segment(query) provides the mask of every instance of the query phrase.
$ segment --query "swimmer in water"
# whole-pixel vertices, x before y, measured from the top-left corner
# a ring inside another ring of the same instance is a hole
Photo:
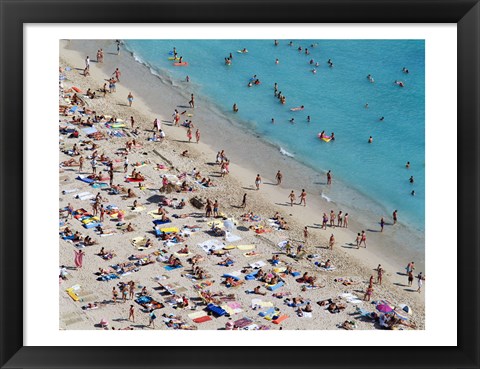
[[[409,73],[409,70],[405,67],[403,67],[402,71],[407,74]]]
[[[252,82],[249,82],[247,86],[250,87],[254,86],[253,85]]]
[[[186,78],[186,82],[189,82],[190,80],[190,78],[187,74]]]
[[[308,114],[307,118],[307,122],[310,122],[311,120],[311,118]]]
[[[365,105],[366,110],[367,108],[368,110],[369,105],[367,102]]]
[[[385,121],[383,120],[385,119],[383,115],[379,120],[381,121]]]
[[[273,124],[275,123],[275,119],[273,117],[271,120],[272,125]]]
[[[314,60],[312,58],[309,63],[309,64],[313,65],[314,64]]]
[[[300,45],[298,48],[299,53],[300,52],[302,51],[302,47]]]
[[[234,112],[238,112],[238,108],[236,103],[234,103],[233,106],[233,110]]]
[[[295,122],[294,118],[291,118],[290,121],[290,123],[294,124]]]
[[[317,70],[316,72],[316,69],[313,69],[312,72],[314,74],[316,74]]]
[[[293,41],[290,41],[288,45],[291,46],[293,46]]]
[[[177,62],[182,63],[183,57],[184,56],[180,56],[179,61]]]
[[[309,50],[307,49],[309,48],[305,48],[305,54],[308,55],[310,54]]]
[[[324,138],[325,134],[325,131],[322,131],[319,136],[320,139]]]
[[[247,53],[248,51],[245,47],[242,51],[242,53]]]
[[[370,136],[368,142],[369,143],[373,143],[373,138],[374,137]]]
[[[408,161],[405,166],[408,170],[410,167],[410,162]]]
[[[275,61],[275,64],[279,64],[279,60],[278,57]]]
[[[278,40],[274,40],[274,45],[277,46],[278,46],[279,42],[278,44]]]
[[[415,196],[415,192],[413,189],[411,192],[412,197],[413,196]]]
[[[332,141],[335,140],[335,136],[333,131],[331,134],[331,139]]]
[[[409,182],[413,184],[414,182],[414,178],[412,175],[409,180]]]
[[[317,67],[319,67],[319,62],[316,62],[315,65]]]

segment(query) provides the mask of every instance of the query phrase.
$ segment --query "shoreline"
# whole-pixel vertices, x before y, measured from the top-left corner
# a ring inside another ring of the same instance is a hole
[[[106,51],[106,63],[98,69],[98,64],[92,63],[92,76],[84,81],[95,78],[97,87],[101,87],[98,78],[105,79],[108,75],[104,70],[108,68],[114,70],[111,66],[116,64],[122,71],[122,82],[118,84],[116,96],[117,105],[122,105],[121,101],[126,102],[126,96],[130,90],[135,97],[132,109],[134,115],[141,111],[142,117],[145,113],[148,118],[137,121],[142,129],[149,131],[154,118],[158,116],[167,135],[167,141],[171,141],[174,146],[173,153],[179,154],[180,147],[188,148],[191,157],[204,160],[208,163],[214,161],[216,152],[226,147],[228,157],[232,160],[230,180],[240,184],[254,201],[269,203],[271,209],[289,213],[289,223],[294,225],[292,233],[295,238],[301,239],[301,233],[302,225],[308,225],[313,238],[317,238],[321,240],[315,247],[324,246],[328,243],[327,238],[331,231],[329,227],[326,232],[316,230],[316,224],[320,222],[321,216],[318,209],[322,209],[326,212],[330,207],[338,209],[312,193],[307,198],[308,204],[306,208],[298,206],[286,207],[288,194],[291,188],[286,186],[294,182],[294,174],[285,179],[285,184],[281,186],[272,186],[264,184],[259,192],[251,191],[256,172],[243,163],[249,158],[241,158],[241,153],[223,144],[218,144],[217,148],[212,147],[212,128],[202,124],[202,120],[228,119],[228,117],[216,116],[216,109],[203,107],[195,108],[194,122],[200,129],[202,133],[202,138],[199,144],[189,144],[185,142],[186,129],[169,126],[169,111],[178,105],[179,101],[188,101],[188,97],[178,89],[163,81],[164,88],[160,90],[164,100],[154,106],[151,101],[157,97],[135,89],[135,83],[129,81],[128,72],[134,70],[139,73],[150,83],[158,86],[157,81],[151,81],[153,76],[147,67],[139,64],[131,57],[122,52],[119,57],[110,55]],[[335,235],[337,243],[333,253],[341,255],[342,259],[347,259],[351,258],[361,264],[360,270],[371,270],[380,263],[386,270],[386,276],[391,283],[404,282],[405,277],[397,274],[410,259],[401,264],[392,262],[392,258],[383,260],[380,252],[376,256],[377,251],[382,249],[382,243],[392,241],[382,241],[376,234],[369,233],[369,248],[365,250],[354,250],[346,246],[353,241],[352,229],[358,230],[361,226],[353,219],[349,223],[350,229],[335,229]],[[275,174],[277,167],[285,173],[283,169],[286,163],[292,166],[298,166],[293,159],[281,155],[279,151],[265,143],[255,142],[256,146],[268,146],[262,148],[262,153],[266,154],[270,161],[265,165],[270,168],[271,176]],[[67,49],[64,41],[59,54],[64,61],[73,67],[81,66],[84,60],[79,51]],[[252,135],[247,132],[238,132],[238,128],[233,125],[223,135],[230,137],[246,137],[251,140]],[[92,43],[90,52],[102,47],[106,50],[111,41],[89,41]],[[227,191],[223,194],[229,199],[230,205],[239,203],[242,198],[231,198],[231,194]],[[414,297],[423,307],[424,301],[424,295]],[[199,161],[188,160],[184,165],[196,166]],[[271,182],[272,178],[262,175],[264,182]],[[419,262],[417,270],[424,271],[423,263]],[[201,104],[203,100],[200,96],[196,102]],[[298,184],[294,187],[296,194],[299,190]],[[221,180],[212,176],[216,183]],[[125,84],[133,88],[127,90]],[[273,214],[261,214],[265,216],[272,216]],[[135,80],[140,81],[137,74]],[[423,308],[419,314],[424,314]],[[347,262],[343,266],[351,264]]]
[[[350,214],[350,228],[357,231],[366,230],[372,246],[372,254],[383,259],[383,264],[391,264],[397,269],[403,268],[408,262],[414,260],[420,270],[425,270],[425,242],[424,235],[412,230],[400,220],[395,228],[391,227],[391,212],[383,213],[386,223],[385,233],[390,237],[386,242],[377,236],[380,216],[370,213],[351,205],[338,204],[334,201],[329,202],[322,196],[335,197],[336,191],[349,193],[348,204],[355,204],[358,200],[359,195],[363,196],[362,203],[370,199],[344,183],[334,181],[333,188],[325,188],[326,177],[316,170],[290,157],[281,154],[278,147],[266,141],[256,134],[244,129],[234,122],[234,118],[224,114],[214,103],[204,96],[196,95],[197,107],[193,121],[202,133],[202,142],[207,143],[212,152],[211,161],[215,158],[216,152],[226,148],[227,155],[231,160],[234,174],[240,167],[249,173],[242,173],[241,178],[249,178],[244,184],[248,185],[252,184],[257,173],[261,174],[265,182],[273,183],[276,170],[280,169],[284,175],[280,199],[287,199],[290,190],[297,192],[302,188],[307,189],[309,204],[318,209],[316,213],[312,214],[310,223],[321,223],[322,213],[333,209],[336,213],[340,210]],[[190,94],[185,90],[186,82],[175,81],[167,72],[168,78],[152,73],[151,68],[135,59],[133,53],[122,46],[122,53],[115,60],[114,64],[109,64],[108,57],[102,69],[115,70],[114,65],[120,66],[120,70],[127,71],[137,78],[129,80],[125,72],[123,78],[136,97],[141,97],[145,108],[154,116],[162,117],[165,122],[172,122],[167,113],[173,112],[173,108],[184,111]],[[85,48],[93,50],[103,47],[106,51],[111,44],[111,41],[95,41],[99,44],[88,48],[84,41],[74,39],[75,51],[89,53]],[[171,130],[168,126],[166,132],[172,132],[177,140],[185,137],[183,127]],[[169,96],[163,103],[159,101],[166,96],[161,86],[170,88],[169,94],[176,96],[176,100]],[[402,247],[406,245],[421,245],[420,249]],[[380,212],[382,205],[375,202],[374,208]],[[352,242],[356,237],[354,233],[348,242]],[[266,161],[258,160],[259,157],[269,159]],[[182,100],[186,104],[178,104]],[[219,131],[216,127],[223,127]],[[275,203],[279,202],[277,197]]]

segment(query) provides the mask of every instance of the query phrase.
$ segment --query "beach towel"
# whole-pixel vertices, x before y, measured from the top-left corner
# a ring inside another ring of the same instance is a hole
[[[96,182],[92,179],[88,178],[89,177],[82,175],[80,175],[76,177],[76,179],[86,183],[90,184],[94,182]]]
[[[267,310],[259,313],[259,316],[263,317],[268,316],[270,316],[274,314],[276,310],[274,307],[272,307]]]
[[[234,321],[234,325],[240,328],[245,328],[253,323],[253,320],[250,319],[246,317],[245,317],[238,320]]]
[[[131,211],[133,212],[140,212],[146,209],[145,208],[144,206],[138,206],[134,208],[132,206]]]
[[[250,263],[249,266],[255,269],[261,268],[262,267],[266,265],[267,264],[263,261],[256,261],[258,262]]]
[[[225,241],[230,242],[234,242],[238,241],[242,239],[240,236],[227,232],[225,239]]]
[[[176,227],[168,227],[166,228],[161,228],[160,231],[166,233],[166,234],[173,233],[179,233],[179,229]]]
[[[92,134],[97,132],[97,129],[94,127],[90,127],[86,128],[83,128],[82,130],[85,134],[89,135],[87,134]]]
[[[239,245],[238,244],[237,249],[245,251],[251,250],[255,249],[255,245],[251,244],[252,245]]]
[[[196,245],[201,248],[207,253],[211,251],[214,251],[222,249],[225,245],[221,242],[217,240],[213,239],[212,239]]]
[[[278,268],[273,268],[273,271],[276,273],[282,273],[286,271],[286,267],[276,267]]]
[[[165,220],[158,219],[151,221],[156,225],[160,225],[164,224],[171,223],[171,220]]]
[[[295,277],[299,276],[302,274],[299,272],[291,272],[290,274]]]
[[[223,228],[224,226],[223,221],[218,220],[215,220],[208,222],[207,225],[209,228],[215,227],[219,228]]]
[[[163,216],[160,214],[158,214],[158,210],[151,210],[153,211],[149,211],[147,214],[151,216],[155,219],[159,219]]]
[[[166,265],[168,266],[164,266],[164,268],[168,271],[169,271],[173,270],[182,268],[184,267],[180,265],[178,266]]]
[[[75,196],[82,201],[87,200],[94,198],[95,196],[94,194],[87,192],[82,193]]]
[[[281,316],[276,319],[275,319],[271,321],[275,324],[279,324],[288,318],[288,316],[287,315],[283,315]]]
[[[227,278],[229,277],[237,281],[240,280],[241,275],[242,275],[241,271],[234,271],[232,272],[226,273],[222,275],[223,278]]]
[[[192,319],[194,322],[200,324],[200,323],[204,323],[204,322],[212,320],[212,318],[210,316],[206,315],[198,318]]]
[[[140,179],[134,178],[128,177],[130,178],[126,178],[125,181],[126,182],[130,183],[134,182],[132,183],[139,182],[143,182],[146,180],[144,179]]]
[[[115,274],[112,273],[112,274],[102,276],[98,278],[97,279],[97,280],[102,281],[107,281],[115,279],[119,279],[119,277]]]
[[[256,298],[251,300],[251,306],[252,308],[256,307],[265,308],[273,307],[274,306],[272,302],[268,301],[264,301],[261,299]]]
[[[226,314],[226,311],[220,307],[211,303],[209,305],[208,303],[206,310],[212,312],[213,315],[217,317],[218,317],[222,316]]]
[[[284,286],[284,282],[281,281],[279,282],[275,285],[266,285],[266,288],[271,291],[274,291],[283,286]]]
[[[110,186],[106,183],[93,183],[91,186],[96,189],[99,188],[105,188]]]
[[[87,224],[83,224],[84,227],[88,229],[94,228],[99,226],[103,226],[102,223],[98,222],[91,222]]]
[[[135,302],[141,305],[147,304],[153,300],[152,297],[148,296],[141,296],[135,300]]]
[[[258,269],[254,271],[253,272],[246,275],[245,278],[247,280],[254,280],[259,271],[259,269]]]
[[[79,285],[75,285],[70,288],[66,289],[67,294],[73,299],[73,300],[78,302],[80,299],[76,293],[76,291],[78,291],[80,290],[80,286]]]

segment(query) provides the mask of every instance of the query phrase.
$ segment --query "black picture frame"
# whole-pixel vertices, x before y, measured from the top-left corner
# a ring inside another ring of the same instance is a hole
[[[214,0],[122,1],[68,1],[48,0],[28,1],[0,0],[1,44],[0,129],[0,364],[2,368],[269,368],[479,368],[479,293],[479,233],[479,130],[480,6],[476,0],[410,0],[398,1],[338,0],[316,1],[310,0],[288,1],[279,0],[239,1]],[[119,23],[204,23],[456,23],[458,28],[458,214],[458,280],[458,347],[221,347],[162,347],[162,342],[158,342],[159,347],[39,347],[23,346],[23,233],[23,191],[21,186],[10,185],[23,183],[23,24],[28,23],[107,23],[112,21]]]

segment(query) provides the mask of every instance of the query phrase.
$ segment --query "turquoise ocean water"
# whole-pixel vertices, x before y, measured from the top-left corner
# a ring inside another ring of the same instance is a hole
[[[175,80],[184,80],[188,74],[196,93],[209,98],[225,114],[238,119],[239,124],[289,153],[297,160],[318,171],[332,170],[334,177],[380,204],[389,215],[395,208],[400,210],[402,221],[420,231],[424,229],[425,205],[425,45],[423,40],[293,40],[293,46],[288,45],[290,40],[280,40],[277,47],[272,40],[126,40],[125,44],[138,60],[149,66],[153,72],[167,73]],[[174,67],[168,53],[174,47],[189,65],[185,67]],[[327,135],[335,133],[335,141],[323,142],[316,137],[323,129]],[[286,98],[286,104],[282,105],[274,95],[274,82]],[[246,86],[254,74],[262,83],[252,87]],[[232,65],[226,66],[224,60],[232,52]],[[304,111],[291,112],[290,108],[305,105]],[[235,102],[240,111],[235,115],[231,109]],[[395,80],[403,81],[405,87],[396,86]],[[249,50],[245,55],[236,52],[243,48]],[[376,82],[370,83],[366,76],[370,74]],[[412,165],[408,171],[404,166],[408,160]],[[330,68],[327,63],[328,58],[332,60],[334,67]],[[309,63],[311,59],[319,63],[318,67]],[[373,144],[367,144],[369,136],[373,137]],[[408,74],[401,71],[404,66],[409,70]],[[410,175],[414,177],[414,184],[409,182]],[[304,53],[306,47],[310,52],[309,56]],[[291,118],[296,119],[294,124],[290,123]],[[308,114],[312,121],[306,122]],[[417,195],[410,195],[413,189]]]

